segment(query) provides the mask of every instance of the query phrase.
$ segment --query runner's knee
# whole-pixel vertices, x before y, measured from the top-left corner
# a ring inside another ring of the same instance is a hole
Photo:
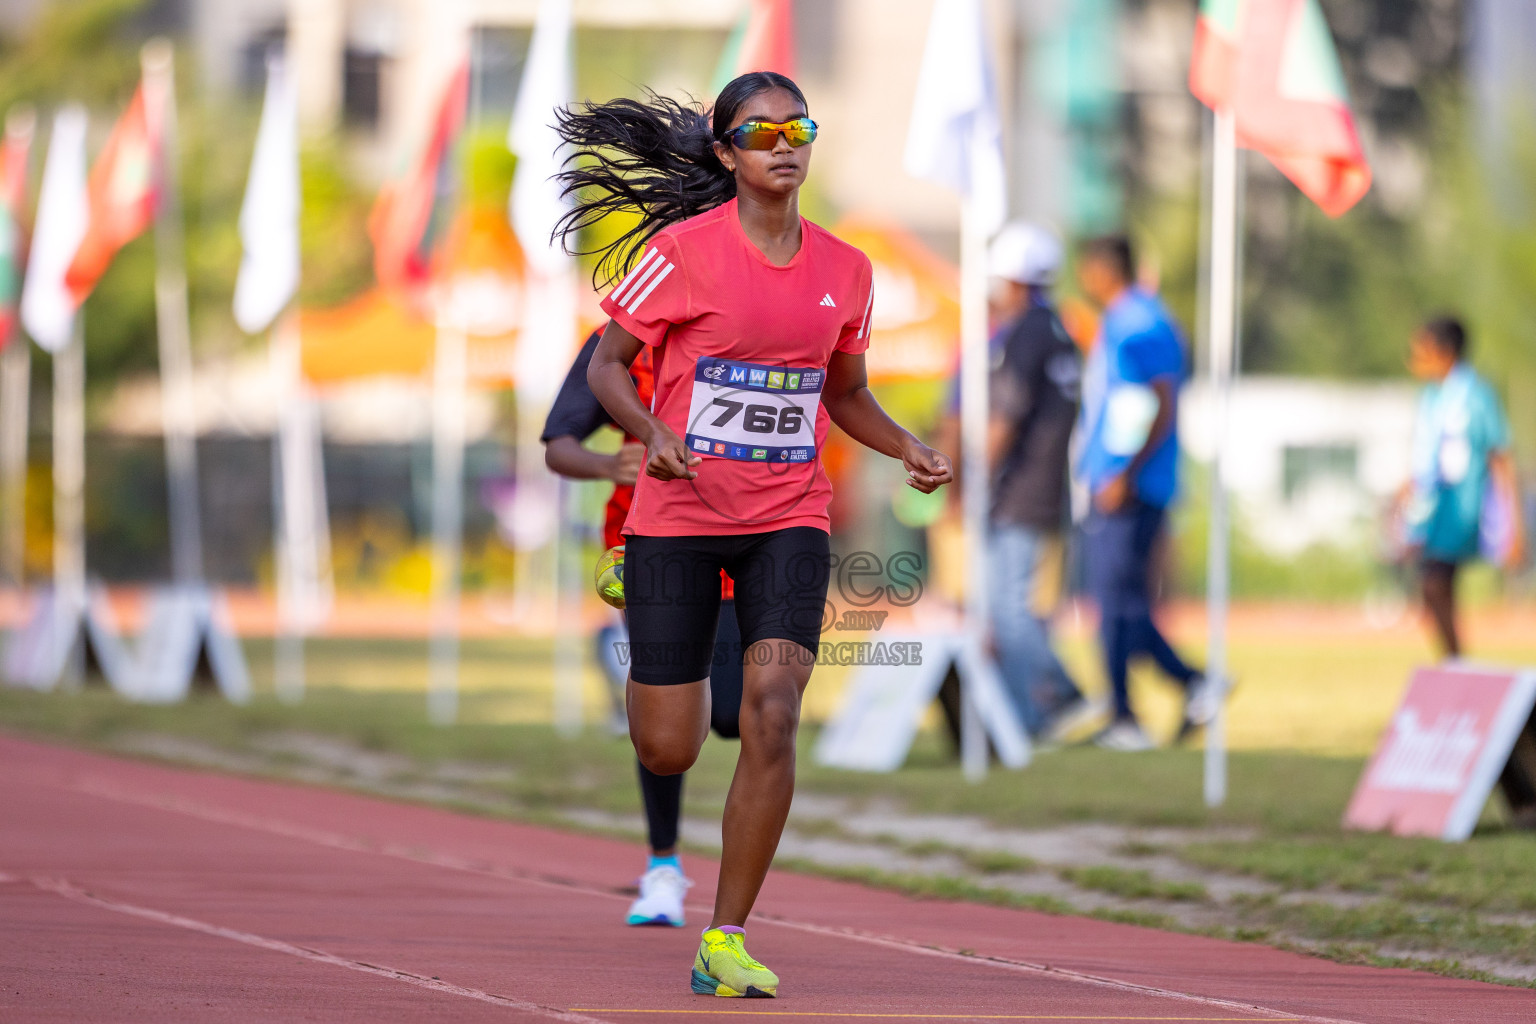
[[[751,697],[750,723],[747,715],[742,716],[743,731],[750,729],[753,738],[761,748],[770,753],[792,752],[798,727],[800,702],[797,690],[791,685],[767,688]]]
[[[640,761],[648,770],[657,775],[668,776],[682,774],[691,768],[697,759],[700,747],[695,744],[682,745],[676,742],[640,736],[632,733],[632,742]]]

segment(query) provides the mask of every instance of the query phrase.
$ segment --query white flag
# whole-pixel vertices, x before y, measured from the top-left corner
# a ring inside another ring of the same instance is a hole
[[[904,162],[908,174],[952,187],[972,201],[980,224],[990,233],[1004,222],[1007,206],[1001,123],[981,0],[936,0],[918,78]]]
[[[263,110],[239,224],[240,235],[244,252],[234,295],[234,316],[241,329],[255,334],[267,328],[290,301],[298,287],[300,272],[300,242],[299,237],[300,191],[296,90],[283,57],[273,54],[268,60],[268,75]]]
[[[548,242],[557,220],[568,208],[553,177],[560,168],[562,143],[553,126],[555,108],[569,103],[573,93],[571,60],[572,0],[541,0],[509,133],[508,146],[518,158],[510,202],[510,219],[531,265],[547,274],[564,271],[570,262],[561,245]]]
[[[573,94],[571,54],[572,0],[541,0],[507,143],[518,159],[510,200],[510,218],[530,264],[526,314],[514,366],[519,394],[537,405],[553,399],[563,377],[577,333],[577,287],[574,261],[559,242],[550,244],[551,232],[568,207],[553,176],[559,171],[563,154],[562,141],[553,127],[555,108],[570,103]]]
[[[89,216],[85,143],[86,115],[82,107],[68,105],[56,114],[42,181],[37,216],[20,306],[20,317],[27,332],[41,347],[56,353],[70,342],[77,307],[65,284],[65,275],[85,235]]]

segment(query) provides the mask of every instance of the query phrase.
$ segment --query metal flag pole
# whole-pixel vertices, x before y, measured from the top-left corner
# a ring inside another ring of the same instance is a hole
[[[462,550],[462,502],[466,432],[464,409],[467,391],[467,335],[461,324],[440,320],[436,333],[432,409],[433,428],[432,447],[433,470],[430,674],[428,700],[429,717],[437,724],[452,724],[457,717],[460,610],[460,566]]]
[[[319,414],[316,399],[303,380],[301,364],[301,342],[296,311],[290,311],[272,328],[270,346],[273,376],[281,404],[274,433],[273,484],[275,500],[274,543],[278,605],[274,679],[277,698],[292,705],[302,701],[306,685],[304,650],[306,637],[320,624],[332,603],[328,573],[329,555]]]
[[[1209,377],[1213,408],[1212,424],[1213,438],[1210,489],[1210,524],[1207,591],[1208,637],[1207,673],[1217,692],[1217,710],[1206,730],[1204,769],[1204,800],[1209,808],[1223,805],[1227,791],[1226,704],[1228,672],[1227,628],[1230,574],[1230,534],[1226,468],[1236,320],[1238,166],[1235,121],[1230,108],[1215,111],[1212,157],[1212,182],[1209,304]]]
[[[557,484],[559,520],[554,546],[556,571],[555,584],[556,624],[554,658],[555,680],[553,718],[557,733],[568,738],[579,734],[583,725],[583,688],[585,656],[578,631],[581,623],[581,535],[577,525],[578,485],[573,481],[561,479]]]
[[[25,573],[25,493],[30,395],[31,354],[27,339],[23,337],[18,322],[13,321],[9,338],[0,338],[0,524],[0,581],[19,588],[23,585]],[[6,118],[5,129],[8,145],[16,145],[24,153],[29,153],[36,122],[35,112],[29,107],[19,106],[12,109]],[[12,211],[12,273],[18,278],[24,257],[21,225],[16,222],[18,211]],[[19,307],[18,294],[12,297]]]
[[[70,689],[84,683],[84,650],[80,640],[86,605],[86,562],[84,516],[85,446],[84,386],[85,376],[83,312],[76,311],[69,343],[53,357],[54,585],[54,629],[66,631],[64,636],[53,638],[68,645],[61,682]]]
[[[964,775],[973,782],[985,777],[988,767],[988,749],[976,693],[976,668],[986,661],[984,645],[989,613],[986,539],[989,477],[986,447],[988,412],[988,381],[986,255],[987,233],[976,199],[967,195],[962,202],[961,229],[961,373],[962,489],[967,588],[965,606],[964,655],[961,663],[973,670],[961,673],[961,756]]]
[[[432,525],[428,699],[428,718],[437,725],[450,725],[458,719],[464,468],[467,433],[466,426],[468,331],[456,288],[450,285],[437,288],[432,403]],[[476,78],[480,73],[480,34],[472,29],[468,38],[469,80],[465,127],[472,128],[480,112],[473,105],[479,93]]]
[[[554,726],[564,736],[582,729],[582,646],[576,631],[580,628],[579,593],[574,591],[570,570],[572,531],[566,512],[572,489],[557,482],[545,465],[540,436],[545,416],[558,389],[569,348],[577,333],[577,289],[574,260],[553,239],[552,230],[569,207],[553,178],[568,151],[551,125],[554,109],[572,102],[572,0],[540,0],[526,63],[508,133],[508,145],[518,158],[508,214],[528,259],[525,315],[515,363],[517,418],[516,484],[518,507],[533,512],[533,504],[552,505],[557,516],[554,529],[524,538],[513,602],[525,617],[553,610]]]
[[[163,144],[155,238],[157,264],[155,288],[163,416],[168,474],[170,538],[173,578],[180,587],[200,585],[204,577],[196,454],[194,402],[195,397],[185,260],[183,219],[179,191],[179,158],[174,76],[174,52],[171,42],[158,38],[145,45],[141,55],[148,108],[160,116]]]
[[[21,587],[24,583],[25,545],[25,496],[31,362],[29,342],[18,333],[0,354],[0,502],[0,515],[3,519],[3,535],[0,539],[0,578],[9,586]]]

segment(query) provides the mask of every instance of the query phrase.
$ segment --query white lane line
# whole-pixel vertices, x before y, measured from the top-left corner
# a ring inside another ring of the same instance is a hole
[[[1192,1002],[1232,1011],[1277,1015],[1277,1019],[1318,1024],[1363,1024],[1357,1021],[1298,1014],[1266,1006],[1166,989],[1048,965],[1002,957],[967,954],[955,950],[923,945],[903,938],[801,922],[760,913],[761,918],[806,932],[848,939],[916,954],[985,965],[1018,972],[1041,975],[1139,994]]]
[[[434,992],[466,998],[574,1024],[610,1024],[601,1019],[458,985],[394,968],[362,962],[255,934],[212,924],[175,914],[108,898],[86,891],[63,879],[32,877],[29,881],[37,888],[74,902],[220,938],[314,962],[347,969],[400,982]]]
[[[559,877],[529,873],[400,844],[371,842],[283,821],[229,811],[174,797],[152,797],[125,791],[105,782],[92,780],[69,785],[75,791],[105,799],[180,813],[203,820],[306,841],[342,851],[380,855],[429,866],[627,902],[630,895]],[[898,937],[849,929],[835,928],[756,911],[755,917],[766,923],[806,933],[825,935],[911,953],[1030,974],[1119,991],[1178,1000],[1230,1010],[1268,1014],[1307,1024],[1363,1024],[1354,1020],[1293,1013],[1271,1007],[1151,986],[1059,967],[997,956],[979,956]],[[713,908],[693,903],[692,908],[707,913]]]

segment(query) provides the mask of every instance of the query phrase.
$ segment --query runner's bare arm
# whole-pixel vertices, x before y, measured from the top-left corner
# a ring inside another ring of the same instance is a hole
[[[639,355],[644,342],[611,320],[604,331],[588,367],[588,385],[612,418],[630,434],[644,442],[649,453],[646,469],[648,475],[662,480],[695,478],[697,474],[692,468],[702,461],[698,456],[689,456],[681,438],[645,407],[629,374],[629,367]]]
[[[553,472],[569,479],[603,479],[622,485],[633,485],[644,460],[644,449],[642,445],[626,443],[615,454],[606,454],[586,448],[574,435],[563,435],[550,439],[546,444],[546,465]]]
[[[908,484],[924,493],[930,493],[953,479],[952,463],[947,456],[927,446],[889,417],[869,390],[864,353],[834,352],[828,365],[821,399],[833,422],[857,441],[876,451],[901,460],[908,471]]]

